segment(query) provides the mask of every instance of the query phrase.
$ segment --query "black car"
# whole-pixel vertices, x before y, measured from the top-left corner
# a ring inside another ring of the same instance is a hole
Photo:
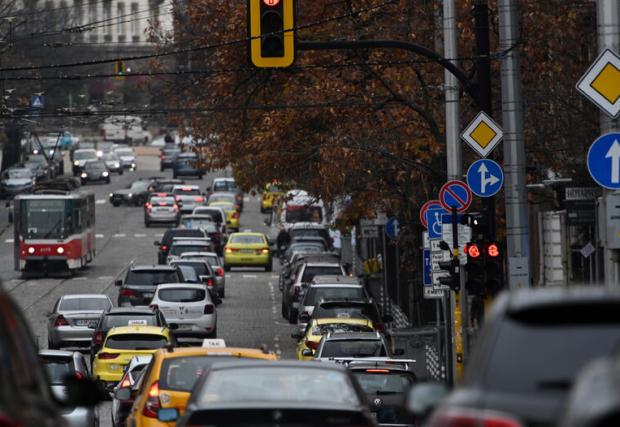
[[[175,159],[172,167],[173,171],[173,176],[175,179],[180,176],[193,176],[202,179],[206,171],[200,167],[199,163],[200,161],[197,154],[192,152],[184,152],[177,155]]]
[[[179,148],[162,148],[160,156],[160,171],[164,171],[166,169],[171,169],[178,154],[181,152]]]
[[[109,199],[113,206],[117,207],[123,204],[138,206],[143,206],[147,199],[149,192],[149,188],[152,184],[152,180],[139,180],[135,181],[126,188],[117,190],[109,194]]]
[[[108,331],[113,327],[137,325],[162,326],[167,326],[165,318],[159,309],[145,306],[139,307],[113,307],[102,315],[99,319],[92,338],[90,349],[91,362],[104,343]]]
[[[450,425],[453,418],[465,413],[477,419],[471,422],[483,424],[485,414],[507,414],[520,420],[524,426],[557,426],[565,400],[576,375],[586,364],[594,359],[617,352],[620,341],[620,293],[601,287],[521,289],[504,293],[497,298],[484,326],[478,336],[462,382],[441,404],[433,416],[429,426]],[[587,400],[595,403],[594,397],[588,394]]]
[[[156,286],[161,283],[180,283],[184,282],[182,275],[176,267],[165,265],[151,265],[149,266],[132,266],[128,269],[125,280],[118,280],[114,283],[119,289],[118,302],[118,306],[136,306],[149,305],[153,297]]]
[[[103,160],[95,160],[86,162],[80,174],[80,178],[82,185],[91,182],[100,182],[102,181],[109,184],[111,182],[110,173]]]
[[[179,179],[163,178],[158,178],[154,180],[151,186],[151,191],[161,193],[159,192],[172,193],[172,188],[176,185],[183,185],[185,182]]]
[[[35,178],[32,174],[31,170],[26,168],[8,168],[0,174],[0,197],[7,198],[11,198],[18,194],[32,191],[35,184]]]
[[[349,363],[348,368],[357,380],[367,397],[372,412],[376,414],[377,421],[381,424],[404,425],[409,423],[410,417],[405,410],[405,403],[407,394],[416,381],[415,374],[406,367],[396,363],[382,362],[360,362]]]
[[[155,242],[155,245],[159,247],[158,254],[158,262],[162,264],[166,263],[168,253],[175,237],[190,237],[203,238],[208,237],[205,232],[199,229],[175,228],[173,229],[168,229],[164,234],[162,238],[161,242]]]

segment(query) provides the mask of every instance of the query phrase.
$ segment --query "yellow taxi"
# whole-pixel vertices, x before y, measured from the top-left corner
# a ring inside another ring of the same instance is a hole
[[[263,266],[266,271],[272,271],[273,262],[267,237],[263,233],[247,232],[240,232],[231,234],[224,248],[224,267],[225,271],[229,271],[232,266]]]
[[[112,328],[108,333],[102,348],[95,356],[92,368],[93,376],[108,389],[112,388],[121,380],[126,366],[134,356],[149,355],[166,346],[174,343],[168,328],[155,326],[147,326],[137,325]]]
[[[272,353],[256,349],[240,348],[218,346],[220,347],[189,347],[169,349],[160,349],[154,355],[149,369],[142,380],[135,402],[125,424],[137,427],[168,426],[175,426],[174,422],[169,423],[159,421],[157,417],[158,410],[162,408],[175,408],[179,411],[179,415],[183,415],[193,387],[197,380],[210,364],[222,361],[245,359],[277,360],[277,356]]]
[[[323,335],[329,332],[371,332],[375,331],[372,321],[366,319],[352,318],[326,318],[322,319],[314,319],[309,322],[304,333],[294,333],[291,335],[299,340],[296,349],[296,355],[298,360],[313,360],[314,351],[317,349]]]
[[[236,208],[234,204],[228,202],[224,202],[220,201],[221,202],[211,202],[208,206],[218,207],[223,209],[226,213],[227,227],[228,229],[238,231],[240,226],[239,213]]]
[[[280,189],[280,183],[276,181],[266,184],[264,190],[262,194],[260,208],[261,213],[265,213],[272,210],[274,204],[280,197],[284,196],[284,192]]]

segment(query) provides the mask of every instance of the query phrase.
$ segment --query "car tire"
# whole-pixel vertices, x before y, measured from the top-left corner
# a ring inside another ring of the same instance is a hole
[[[109,177],[106,181],[107,184],[110,184],[111,183],[111,179]]]
[[[136,206],[140,206],[144,205],[145,201],[143,196],[140,196],[136,198]]]
[[[123,175],[124,172],[122,168],[121,168],[119,172],[119,175]]]
[[[112,202],[112,204],[114,207],[118,207],[120,206],[120,202]]]
[[[290,324],[296,324],[298,315],[297,310],[291,307],[289,307],[288,312],[288,316],[287,318]]]
[[[149,228],[151,224],[149,223],[151,222],[145,221],[145,225],[148,229]]]
[[[273,263],[271,259],[270,261],[265,267],[265,271],[268,272],[272,272],[273,268]]]
[[[225,288],[223,288],[218,292],[218,296],[221,298],[225,298]]]
[[[281,314],[284,319],[288,319],[288,312],[286,309],[286,307],[284,293],[283,293],[281,305]]]
[[[228,272],[232,269],[231,268],[229,265],[224,265],[224,271]]]

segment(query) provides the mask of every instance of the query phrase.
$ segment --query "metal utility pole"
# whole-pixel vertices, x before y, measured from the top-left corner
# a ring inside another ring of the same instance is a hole
[[[610,49],[617,53],[620,53],[620,2],[617,0],[597,0],[597,21],[598,49],[601,54],[605,49]],[[605,282],[612,287],[617,287],[620,281],[619,262],[613,260],[618,258],[618,254],[613,252],[619,252],[609,249],[605,244],[604,253],[604,264]],[[600,116],[600,129],[602,135],[620,129],[620,124],[618,120],[614,120],[601,111]],[[610,193],[606,189],[604,195]]]
[[[530,287],[529,231],[527,204],[527,196],[525,184],[525,156],[523,134],[523,112],[520,68],[520,35],[518,17],[518,0],[498,0],[499,30],[500,51],[505,52],[501,61],[501,70],[503,125],[504,135],[503,139],[504,155],[506,223],[508,271],[508,283],[510,288],[525,287]]]
[[[445,69],[444,73],[445,85],[445,108],[446,120],[445,129],[446,137],[447,171],[448,179],[462,179],[462,145],[460,141],[459,102],[459,88],[458,81],[454,75]],[[443,7],[444,57],[456,65],[457,51],[457,38],[456,15],[455,0],[443,0]]]

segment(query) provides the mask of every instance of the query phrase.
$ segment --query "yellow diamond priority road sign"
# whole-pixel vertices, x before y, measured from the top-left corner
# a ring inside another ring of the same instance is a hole
[[[480,112],[463,132],[461,136],[482,158],[487,157],[503,137],[503,131],[486,113]]]
[[[616,118],[620,113],[620,57],[614,52],[608,49],[604,51],[590,67],[577,84],[577,89],[612,118]]]

